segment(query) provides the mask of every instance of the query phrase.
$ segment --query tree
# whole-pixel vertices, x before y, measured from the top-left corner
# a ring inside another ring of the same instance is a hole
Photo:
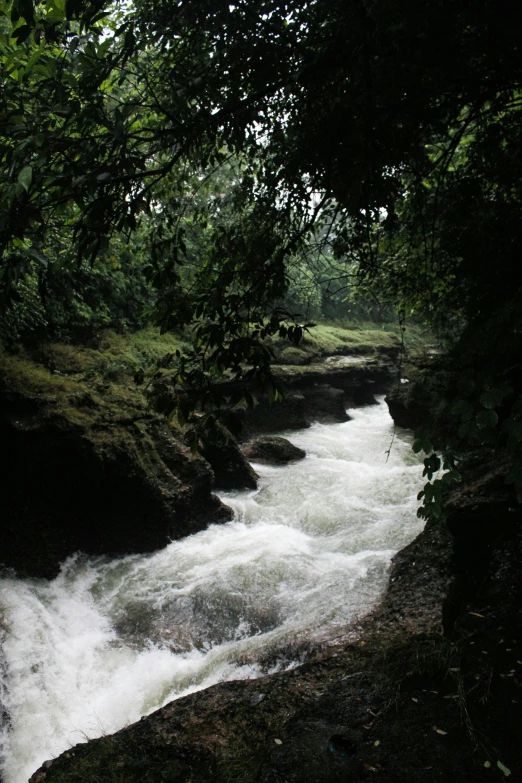
[[[4,130],[4,216],[2,225],[3,279],[8,294],[24,259],[38,264],[48,236],[59,231],[65,213],[78,257],[102,256],[114,231],[135,231],[141,213],[161,224],[151,234],[151,267],[161,292],[155,320],[164,328],[189,323],[195,324],[195,347],[191,355],[172,357],[177,385],[173,396],[158,377],[154,393],[159,406],[190,415],[188,388],[203,390],[197,404],[217,404],[211,381],[224,371],[266,383],[275,395],[265,337],[278,332],[299,339],[302,327],[290,324],[280,306],[288,289],[292,261],[326,233],[329,252],[352,268],[360,285],[394,299],[401,310],[420,312],[437,325],[451,325],[455,382],[441,392],[442,417],[458,416],[457,440],[438,422],[422,442],[446,452],[450,465],[471,441],[509,447],[518,466],[521,431],[520,366],[511,342],[497,352],[490,336],[518,336],[521,293],[516,272],[521,242],[519,223],[522,170],[520,154],[522,60],[519,46],[522,10],[505,2],[454,0],[420,4],[405,0],[240,0],[236,1],[138,0],[107,29],[112,15],[90,6],[15,6],[14,30],[4,40],[5,129],[14,129],[13,144]],[[177,213],[194,176],[205,178],[232,155],[238,167],[226,220],[209,222],[205,203],[191,214],[192,225],[210,226],[188,292],[181,271],[187,255],[186,224]],[[16,129],[20,100],[12,83],[14,72],[26,88],[24,97],[44,135]],[[168,213],[158,207],[169,184]],[[430,454],[427,476],[439,458]],[[42,58],[43,70],[29,64]]]

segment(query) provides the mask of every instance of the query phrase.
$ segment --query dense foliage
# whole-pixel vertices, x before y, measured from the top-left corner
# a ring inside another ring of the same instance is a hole
[[[151,388],[158,407],[188,417],[194,404],[219,404],[211,381],[224,372],[264,383],[276,398],[265,337],[278,333],[298,341],[303,329],[288,318],[308,301],[312,317],[332,293],[356,284],[368,301],[391,302],[406,316],[418,313],[431,320],[451,348],[451,366],[435,392],[432,421],[425,424],[416,445],[427,452],[426,474],[432,479],[441,462],[431,449],[441,452],[451,470],[444,481],[459,478],[454,466],[467,447],[486,444],[508,452],[513,465],[511,477],[521,494],[522,403],[519,352],[521,291],[517,271],[522,242],[519,219],[522,194],[521,9],[505,2],[455,0],[422,4],[404,0],[239,0],[233,4],[216,0],[137,0],[133,6],[104,9],[94,3],[17,0],[1,3],[0,220],[1,284],[5,302],[19,297],[34,276],[42,282],[57,259],[70,276],[84,263],[106,266],[115,242],[145,253],[143,273],[157,291],[153,320],[164,329],[193,325],[194,350],[171,357],[176,385],[173,392],[158,374]],[[440,513],[440,485],[427,489],[427,508]]]

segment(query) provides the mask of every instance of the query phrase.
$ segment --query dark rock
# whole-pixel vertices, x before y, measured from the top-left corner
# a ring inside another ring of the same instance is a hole
[[[409,544],[394,556],[391,564],[389,585],[381,604],[367,619],[367,624],[371,624],[374,630],[383,633],[390,633],[401,627],[403,632],[412,634],[433,633],[441,634],[443,629],[442,604],[447,592],[452,576],[453,540],[444,519],[428,521],[422,532]]]
[[[386,357],[373,357],[333,356],[304,368],[283,368],[277,373],[277,377],[290,393],[297,392],[304,397],[303,415],[307,421],[338,422],[349,420],[345,408],[374,404],[376,395],[386,393],[396,378],[396,366]]]
[[[256,489],[258,477],[250,464],[241,451],[236,441],[226,429],[221,426],[215,439],[204,442],[201,451],[202,455],[208,462],[212,468],[214,475],[214,487],[221,489]]]
[[[249,443],[247,443],[243,449],[243,454],[248,460],[266,464],[284,464],[302,459],[306,456],[306,452],[302,449],[298,448],[286,439],[278,436],[262,436]]]
[[[350,757],[355,755],[357,751],[357,743],[352,739],[342,735],[335,734],[330,737],[329,744],[329,750],[340,757]]]
[[[258,405],[245,411],[243,424],[242,439],[248,439],[258,434],[271,433],[286,430],[302,429],[310,427],[310,423],[305,414],[305,398],[302,393],[289,392],[282,401],[270,404],[266,398],[261,397]]]
[[[386,395],[385,400],[388,406],[390,414],[395,424],[402,427],[414,430],[418,427],[427,414],[426,399],[419,397],[416,384],[408,382],[393,387]]]
[[[372,401],[375,394],[379,394],[387,392],[397,378],[397,368],[388,357],[340,356],[332,356],[305,368],[283,368],[277,373],[277,377],[290,389],[296,389],[305,394],[307,389],[317,384],[326,384],[334,388],[343,390],[348,400],[353,401],[354,405],[362,405]]]
[[[326,423],[347,421],[346,408],[374,404],[376,395],[385,393],[396,379],[397,369],[389,356],[332,356],[307,366],[287,366],[274,368],[276,378],[284,390],[284,400],[271,404],[263,393],[258,394],[258,403],[255,408],[250,408],[243,411],[231,411],[221,417],[223,422],[241,441],[246,441],[258,435],[307,428],[313,420]],[[231,395],[239,389],[236,381],[226,381],[221,384],[223,395]],[[251,392],[256,395],[256,390],[252,387]]]
[[[305,411],[307,418],[311,421],[317,421],[323,423],[338,423],[348,421],[350,418],[346,412],[345,393],[342,389],[332,387],[326,384],[314,384],[314,386],[306,388],[304,392],[305,400]]]
[[[407,377],[402,378],[391,387],[387,393],[386,398],[390,413],[395,423],[400,426],[415,430],[427,420],[437,421],[437,426],[449,433],[454,427],[455,421],[445,406],[443,389],[450,390],[455,382],[455,373],[442,359],[428,361],[427,363],[417,359],[416,364],[411,363],[408,368]]]
[[[3,470],[3,519],[0,531],[0,556],[2,565],[14,568],[22,574],[51,578],[57,574],[60,562],[77,550],[92,555],[106,554],[113,555],[155,551],[171,541],[199,531],[211,523],[226,521],[233,515],[212,492],[212,472],[202,458],[192,456],[165,421],[150,415],[145,408],[132,412],[122,408],[125,418],[103,410],[99,401],[89,398],[89,404],[76,409],[74,395],[65,400],[28,389],[26,393],[5,388],[0,391],[0,431],[5,459]]]
[[[468,456],[459,465],[459,470],[466,480],[452,492],[445,505],[445,513],[448,528],[453,538],[453,566],[454,578],[443,603],[444,634],[452,638],[455,624],[469,601],[473,600],[481,589],[487,576],[494,553],[519,530],[520,512],[513,487],[506,484],[505,478],[510,468],[508,460],[499,458],[493,449],[489,450],[483,448]]]

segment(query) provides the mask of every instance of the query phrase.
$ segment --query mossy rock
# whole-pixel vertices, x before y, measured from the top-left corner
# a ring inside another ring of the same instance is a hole
[[[235,439],[225,427],[221,426],[214,440],[207,440],[202,444],[201,453],[212,468],[214,476],[214,484],[216,488],[227,490],[234,489],[256,489],[258,477],[253,469],[241,451]]]
[[[148,410],[143,399],[132,383],[104,384],[98,378],[89,384],[82,378],[66,377],[26,357],[4,356],[0,371],[0,430],[4,451],[9,456],[4,464],[3,523],[0,532],[0,563],[27,575],[49,577],[57,575],[60,562],[77,550],[92,555],[117,555],[153,551],[179,538],[231,517],[231,512],[212,493],[212,472],[203,458],[192,455],[175,430]]]
[[[288,346],[279,352],[277,360],[277,364],[302,366],[310,363],[312,356],[306,351],[304,349],[292,346]]]

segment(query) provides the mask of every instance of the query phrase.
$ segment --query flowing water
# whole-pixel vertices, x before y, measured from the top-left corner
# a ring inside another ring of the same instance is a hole
[[[173,699],[223,680],[254,677],[283,665],[276,652],[325,634],[339,635],[349,622],[367,611],[383,592],[391,556],[411,540],[423,527],[415,515],[416,494],[422,481],[420,468],[406,433],[397,433],[388,462],[385,456],[394,430],[384,402],[349,412],[354,420],[341,424],[315,426],[287,436],[308,453],[303,461],[284,467],[255,466],[261,478],[258,491],[224,493],[222,497],[235,510],[235,520],[174,543],[155,554],[114,560],[70,558],[55,581],[4,579],[0,582],[0,608],[3,626],[3,696],[9,721],[5,721],[3,740],[3,772],[6,783],[24,783],[42,762],[81,741],[117,730]]]

